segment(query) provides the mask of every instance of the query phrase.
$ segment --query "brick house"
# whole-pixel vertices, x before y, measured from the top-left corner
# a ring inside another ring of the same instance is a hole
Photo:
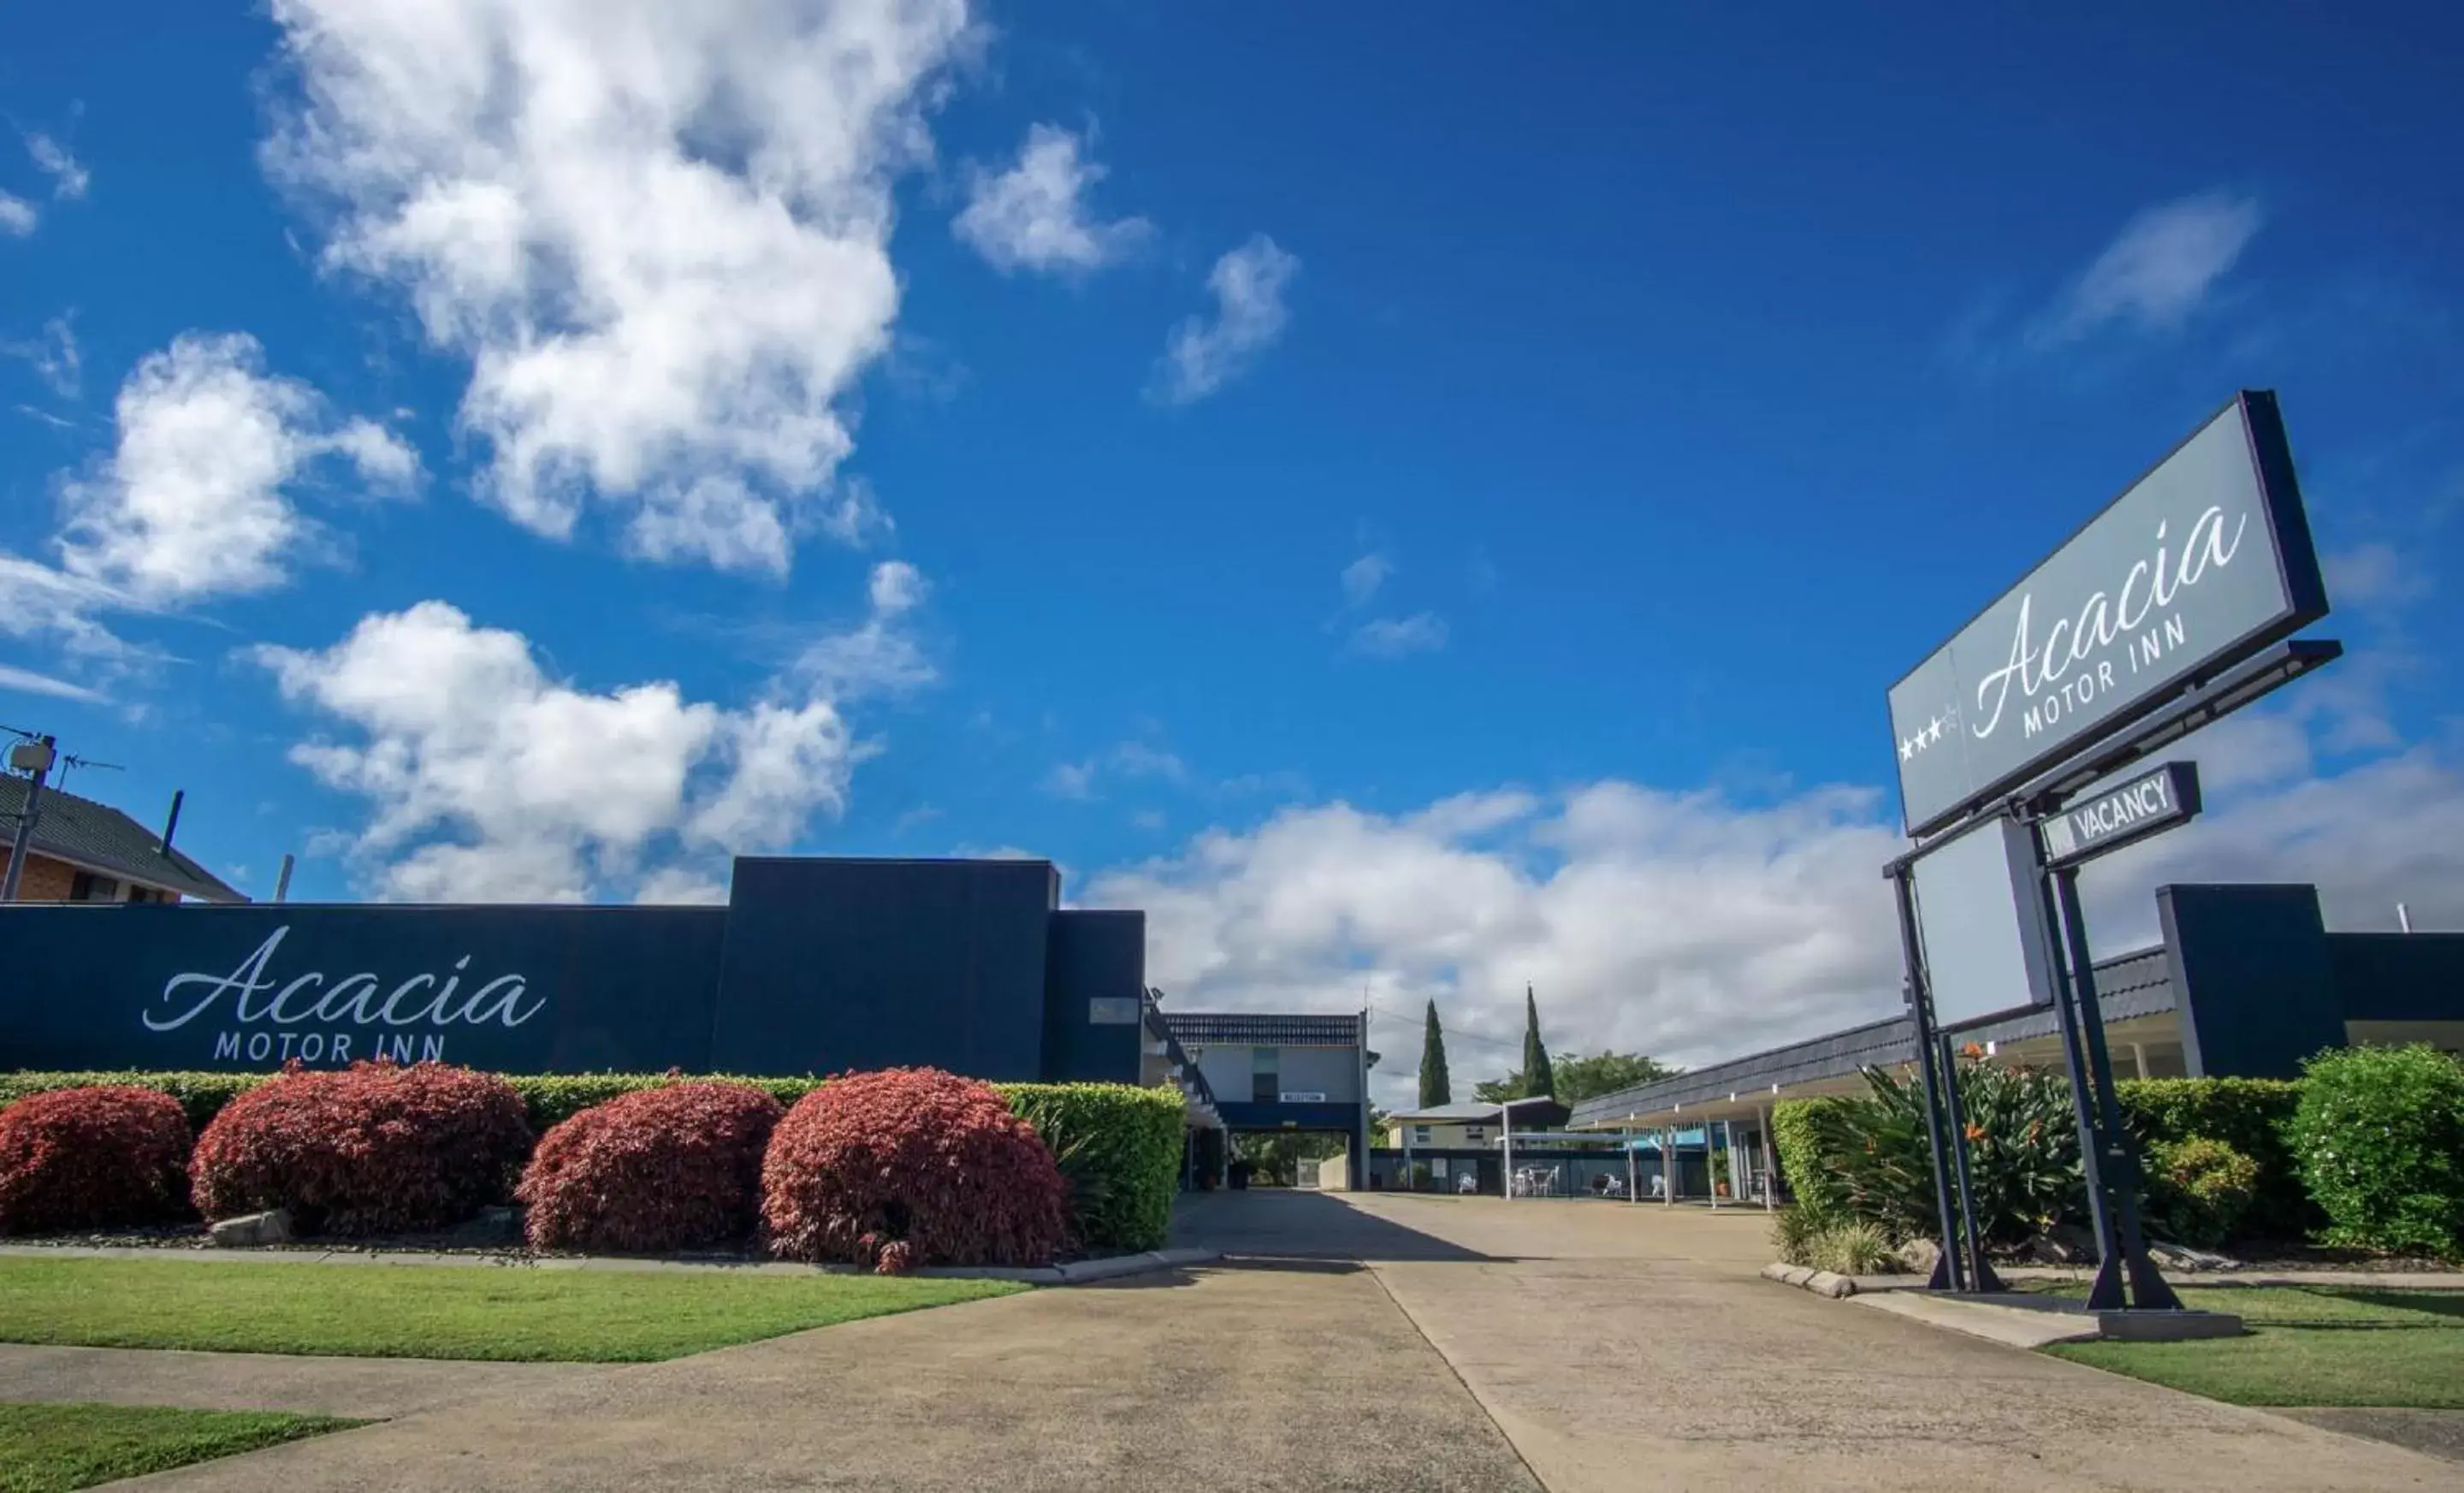
[[[16,899],[25,902],[244,902],[248,899],[180,850],[166,845],[163,836],[112,806],[47,787],[43,792]],[[12,775],[0,775],[0,876],[5,874],[26,801],[28,779]]]

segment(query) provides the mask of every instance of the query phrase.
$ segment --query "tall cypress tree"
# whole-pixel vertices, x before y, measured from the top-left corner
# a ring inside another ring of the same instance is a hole
[[[1530,985],[1527,983],[1527,1032],[1525,1038],[1521,1077],[1523,1096],[1550,1096],[1553,1094],[1554,1079],[1550,1057],[1541,1037],[1536,1013],[1536,1000]]]
[[[1423,1050],[1419,1078],[1419,1106],[1424,1109],[1451,1103],[1450,1080],[1442,1032],[1435,1004],[1432,999],[1427,1005]]]

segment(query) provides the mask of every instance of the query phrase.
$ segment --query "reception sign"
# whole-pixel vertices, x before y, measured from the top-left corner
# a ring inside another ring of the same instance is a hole
[[[1922,835],[1948,823],[2126,727],[2190,685],[2263,649],[2327,613],[2326,599],[2276,402],[2270,393],[2244,391],[1888,692],[1906,829]]]

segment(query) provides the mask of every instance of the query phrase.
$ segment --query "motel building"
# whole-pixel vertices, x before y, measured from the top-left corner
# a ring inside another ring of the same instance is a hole
[[[2178,885],[2157,889],[2162,943],[2095,964],[2094,977],[2116,1078],[2297,1077],[2303,1059],[2332,1045],[2424,1043],[2464,1055],[2464,933],[2328,931],[2315,887],[2301,885]],[[1569,1127],[1675,1153],[1680,1183],[1668,1197],[1770,1206],[1775,1199],[1771,1108],[1781,1100],[1864,1094],[1866,1068],[1914,1068],[1917,1048],[1912,1021],[1903,1015],[1705,1066],[1678,1076],[1581,1101],[1572,1109]],[[1988,1061],[2060,1069],[2065,1062],[2053,1008],[2041,1006],[1945,1029],[1955,1044],[1980,1048]],[[1715,1168],[1734,1180],[1718,1199],[1703,1178]]]
[[[116,807],[52,787],[41,792],[15,896],[19,902],[175,904],[185,901],[230,905],[245,901],[244,896],[171,844],[178,819],[177,798],[161,831],[150,829]],[[0,879],[6,876],[26,807],[29,779],[13,773],[0,774]]]

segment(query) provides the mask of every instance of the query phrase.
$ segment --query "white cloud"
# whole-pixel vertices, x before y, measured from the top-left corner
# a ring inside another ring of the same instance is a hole
[[[0,550],[0,632],[20,640],[58,636],[73,653],[107,658],[123,655],[128,649],[96,620],[102,613],[139,607],[136,599],[115,588]]]
[[[263,591],[283,582],[293,562],[333,547],[320,526],[295,507],[290,491],[326,457],[340,457],[378,493],[407,494],[420,474],[417,455],[400,438],[364,420],[333,423],[321,398],[307,384],[265,373],[261,349],[252,337],[186,335],[139,363],[117,397],[117,449],[95,472],[63,485],[64,526],[59,541],[67,572],[150,604],[171,605],[219,595]]]
[[[271,174],[317,209],[330,230],[327,262],[406,293],[430,343],[472,361],[459,423],[489,453],[483,494],[519,524],[562,538],[594,502],[623,520],[635,555],[782,572],[804,526],[844,527],[844,507],[814,512],[853,442],[844,403],[864,368],[888,348],[900,291],[889,256],[894,177],[931,155],[923,116],[944,66],[972,41],[963,0],[872,0],[825,7],[781,0],[706,6],[630,0],[590,5],[496,0],[370,5],[359,0],[274,0],[297,91],[264,154]]]
[[[904,560],[888,560],[874,566],[867,586],[870,610],[865,622],[852,631],[825,635],[803,648],[789,672],[826,697],[844,699],[906,692],[932,683],[938,673],[902,619],[922,604],[931,587],[914,566]]]
[[[1138,216],[1105,222],[1091,219],[1085,197],[1108,173],[1107,168],[1084,158],[1085,139],[1054,124],[1032,124],[1015,165],[998,173],[971,167],[968,204],[954,221],[955,234],[1003,274],[1021,270],[1083,274],[1121,260],[1149,236],[1152,225]]]
[[[0,190],[0,234],[20,237],[31,235],[39,224],[39,213],[33,204],[5,190]]]
[[[77,684],[6,664],[0,662],[0,692],[14,692],[92,703],[104,703],[107,697],[98,692]]]
[[[77,398],[81,384],[81,353],[75,336],[73,322],[68,315],[48,318],[39,338],[22,342],[0,342],[0,355],[26,361],[55,396],[65,400]]]
[[[1207,831],[1177,856],[1096,876],[1087,905],[1144,908],[1150,926],[1150,977],[1180,1009],[1353,1009],[1365,977],[1378,1006],[1418,1019],[1424,1000],[1438,999],[1450,1031],[1508,1042],[1520,1032],[1524,982],[1536,985],[1547,1033],[1560,1048],[1610,1045],[1696,1063],[1889,1013],[1897,979],[1896,940],[1880,867],[1897,845],[1872,792],[1830,789],[1766,809],[1742,808],[1711,795],[1679,795],[1609,781],[1542,800],[1517,792],[1460,796],[1416,815],[1381,816],[1340,803],[1288,808],[1250,832]],[[1389,1038],[1381,1087],[1405,1087],[1410,1057]]]
[[[894,520],[879,504],[870,484],[860,477],[847,477],[837,481],[817,513],[816,527],[824,534],[847,547],[860,549],[888,537],[896,530]]]
[[[1903,847],[1876,790],[1830,786],[1758,805],[1609,779],[1545,796],[1511,790],[1459,795],[1408,814],[1375,814],[1340,802],[1288,806],[1252,829],[1208,829],[1172,855],[1097,874],[1084,905],[1146,910],[1150,977],[1177,1009],[1354,1010],[1365,979],[1379,1009],[1397,1018],[1377,1079],[1380,1102],[1409,1093],[1422,1002],[1433,998],[1467,1044],[1454,1048],[1458,1083],[1506,1068],[1521,1029],[1524,982],[1535,984],[1545,1033],[1555,1050],[1630,1049],[1698,1065],[1896,1014],[1901,975],[1895,917],[1880,867]],[[2173,881],[2319,883],[2330,927],[2391,929],[2394,902],[2405,900],[2418,929],[2464,929],[2464,762],[2417,746],[2325,778],[2311,775],[2306,754],[2245,772],[2198,823],[2096,863],[2084,880],[2099,955],[2145,946],[2158,938],[2153,888]],[[2222,730],[2202,736],[2193,754],[2206,765]]]
[[[1262,233],[1218,259],[1207,283],[1216,303],[1212,318],[1190,317],[1173,330],[1157,370],[1156,396],[1170,403],[1186,404],[1205,397],[1241,373],[1280,338],[1289,318],[1284,296],[1301,262]]]
[[[1405,617],[1375,618],[1362,624],[1351,634],[1353,650],[1373,657],[1391,658],[1443,648],[1450,633],[1443,620],[1433,612],[1423,611]]]
[[[1346,567],[1340,576],[1346,605],[1353,608],[1364,607],[1375,596],[1385,581],[1393,574],[1395,567],[1392,560],[1382,552],[1372,552],[1361,556]]]
[[[1099,779],[1108,775],[1184,785],[1191,777],[1186,762],[1174,752],[1133,739],[1122,741],[1106,754],[1080,761],[1056,764],[1045,776],[1041,785],[1044,791],[1055,797],[1083,801],[1093,800]]]
[[[2420,573],[2395,546],[2385,542],[2368,542],[2321,557],[2330,596],[2340,604],[2362,606],[2393,605],[2419,599],[2431,590],[2431,578]]]
[[[706,857],[788,845],[814,813],[842,811],[860,749],[832,703],[819,697],[768,699],[737,711],[688,700],[665,680],[597,692],[546,675],[521,634],[479,626],[453,605],[429,600],[401,612],[365,616],[345,638],[324,650],[254,649],[289,701],[319,711],[355,734],[354,740],[315,739],[294,748],[291,757],[330,787],[369,800],[373,816],[350,844],[376,894],[391,900],[587,900],[631,881],[645,898],[674,898],[700,874],[692,865],[645,867],[656,854]]]
[[[30,132],[25,137],[26,146],[35,166],[54,180],[54,196],[61,200],[76,200],[84,197],[90,184],[90,172],[55,138],[40,132]]]
[[[869,585],[869,600],[875,610],[887,616],[894,616],[910,610],[920,604],[927,593],[927,585],[916,566],[905,561],[891,560],[875,565]]]
[[[1056,764],[1046,775],[1042,785],[1045,792],[1055,797],[1083,801],[1091,799],[1097,763],[1090,761]]]
[[[643,905],[726,905],[730,889],[723,882],[698,872],[678,867],[664,867],[644,879],[635,895],[635,903]]]
[[[2029,337],[2038,347],[2072,341],[2115,323],[2161,331],[2180,326],[2207,299],[2215,283],[2231,270],[2260,227],[2264,213],[2255,198],[2211,190],[2150,209],[2134,217],[2061,297],[2039,318]]]

